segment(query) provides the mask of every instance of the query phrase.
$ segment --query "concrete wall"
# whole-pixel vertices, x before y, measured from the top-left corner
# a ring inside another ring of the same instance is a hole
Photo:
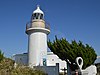
[[[59,63],[59,72],[64,72],[60,69],[62,69],[66,68],[67,70],[67,65],[65,61],[62,61],[62,60],[58,58],[59,57],[51,52],[48,52],[47,55],[47,66],[56,66],[56,63]],[[27,65],[28,64],[28,60],[27,62],[28,58],[27,54],[18,54],[14,55],[14,57],[16,59],[14,59],[16,63],[24,64]],[[35,56],[31,57],[34,58],[34,57]],[[20,61],[20,59],[21,59],[21,60]]]
[[[39,66],[34,68],[36,68],[42,70],[48,75],[59,75],[59,64],[57,62],[56,66]]]
[[[31,66],[29,67],[33,66],[37,66],[39,65],[43,66],[43,60],[41,59],[45,58],[46,60],[47,52],[47,35],[45,33],[39,32],[35,32],[29,35],[29,46],[28,51],[29,55],[28,53],[29,57],[28,60],[29,62],[27,63]]]
[[[67,69],[67,65],[66,61],[63,61],[60,59],[59,58],[57,55],[53,54],[53,52],[48,52],[47,55],[47,66],[56,66],[56,63],[59,63],[59,72],[64,72],[60,69],[65,69],[63,68]]]
[[[23,53],[25,54],[17,54],[13,56],[15,58],[13,58],[17,64],[24,65],[28,65],[28,58],[27,53]]]

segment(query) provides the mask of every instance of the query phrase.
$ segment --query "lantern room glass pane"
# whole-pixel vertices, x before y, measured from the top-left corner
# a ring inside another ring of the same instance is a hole
[[[43,19],[43,14],[39,13],[35,13],[32,15],[32,19]]]
[[[36,19],[39,19],[39,13],[36,13]]]
[[[40,19],[43,19],[43,14],[41,14],[40,17]]]

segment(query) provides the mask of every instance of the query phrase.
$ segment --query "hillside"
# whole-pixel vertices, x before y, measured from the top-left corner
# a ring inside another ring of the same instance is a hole
[[[39,70],[29,68],[29,67],[18,65],[15,69],[14,65],[14,61],[8,58],[2,58],[4,59],[0,61],[0,75],[47,75],[45,73]]]

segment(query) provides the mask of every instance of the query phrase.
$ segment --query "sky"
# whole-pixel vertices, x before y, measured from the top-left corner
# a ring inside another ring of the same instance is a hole
[[[14,54],[18,54],[27,52],[28,46],[28,37],[25,32],[26,27],[26,23],[30,21],[32,13],[36,8],[38,4],[43,11],[45,15],[45,21],[49,23],[51,32],[48,36],[48,39],[54,40],[56,34],[59,38],[65,37],[70,43],[72,40],[76,40],[78,42],[80,39],[84,44],[88,44],[94,48],[98,56],[99,54],[100,56],[100,0],[0,0],[0,48],[4,53],[6,57],[10,57]]]

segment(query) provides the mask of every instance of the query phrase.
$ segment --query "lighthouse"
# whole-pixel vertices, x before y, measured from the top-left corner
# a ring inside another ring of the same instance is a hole
[[[28,36],[28,63],[29,67],[37,66],[41,66],[46,65],[47,55],[47,36],[50,32],[50,30],[49,26],[44,19],[44,14],[42,10],[41,10],[39,6],[36,7],[38,8],[34,11],[33,12],[31,17],[31,21],[26,24],[26,33]]]

